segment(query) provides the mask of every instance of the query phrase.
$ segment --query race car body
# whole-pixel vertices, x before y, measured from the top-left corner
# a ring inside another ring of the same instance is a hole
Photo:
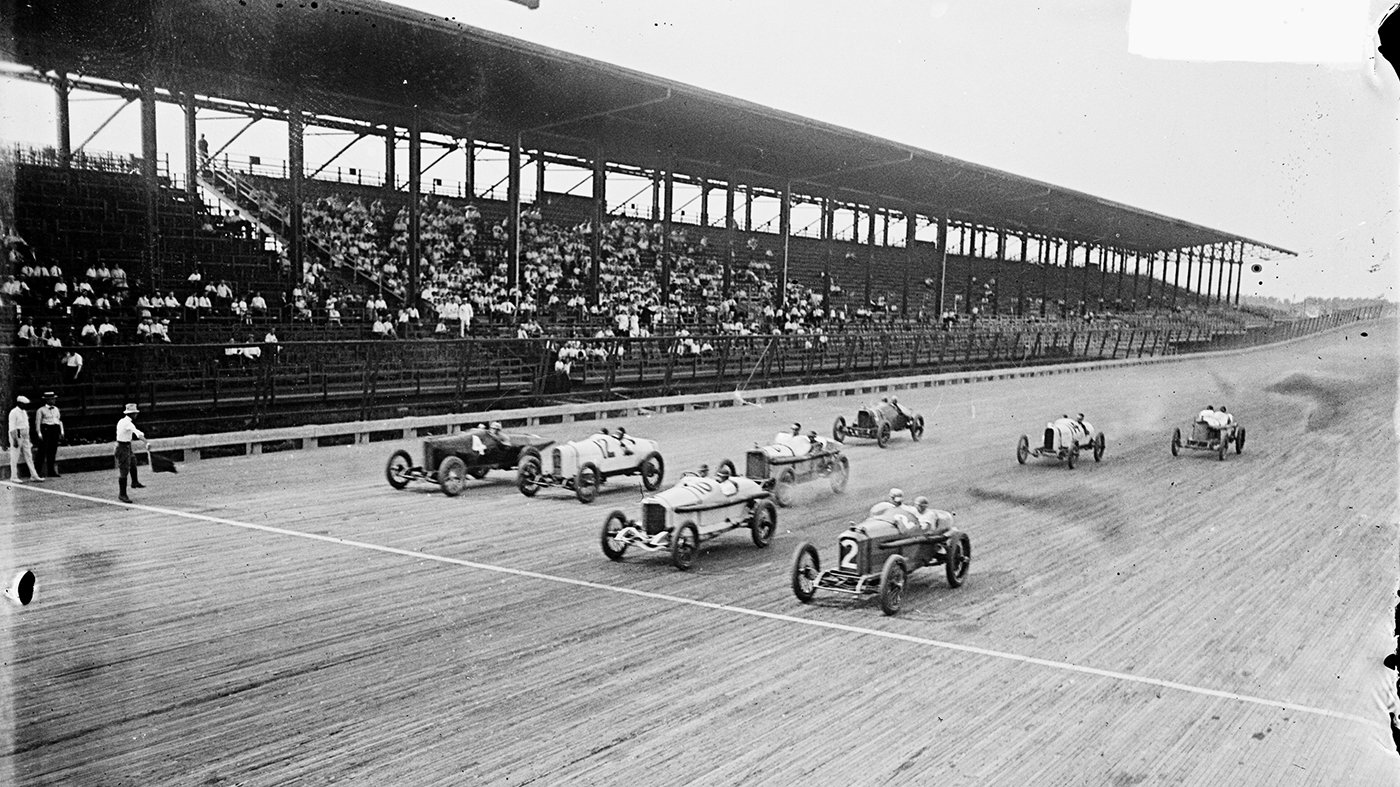
[[[1095,462],[1101,461],[1106,447],[1106,437],[1081,417],[1076,419],[1063,416],[1047,424],[1039,444],[1032,445],[1027,435],[1021,435],[1017,447],[1017,461],[1024,465],[1030,457],[1045,457],[1064,461],[1069,469],[1073,468],[1081,451],[1091,451]]]
[[[787,507],[793,500],[795,485],[820,478],[828,478],[833,491],[837,493],[844,491],[849,475],[849,461],[841,452],[840,443],[820,438],[783,433],[776,436],[772,444],[756,447],[747,451],[745,477],[758,480],[771,479],[774,483],[774,497],[779,506]]]
[[[737,528],[750,528],[753,543],[760,548],[768,547],[776,529],[777,516],[769,488],[772,483],[728,475],[722,470],[717,478],[688,474],[672,488],[642,499],[640,521],[628,518],[623,511],[613,511],[604,522],[601,537],[602,550],[607,557],[615,561],[621,560],[628,547],[636,547],[646,551],[667,551],[677,569],[688,569],[697,557],[700,543]]]
[[[552,445],[554,441],[533,434],[509,433],[479,428],[453,434],[429,437],[422,442],[422,464],[416,466],[407,450],[397,450],[391,455],[385,470],[386,480],[394,489],[404,489],[411,481],[435,483],[449,496],[456,496],[465,489],[467,477],[482,479],[493,469],[515,469],[523,452],[530,450],[537,452]]]
[[[522,494],[533,497],[544,486],[561,487],[573,490],[580,502],[592,503],[606,478],[628,475],[640,475],[646,491],[654,491],[660,487],[664,474],[664,463],[656,441],[603,431],[580,440],[557,445],[545,451],[524,451],[517,468],[517,485]]]
[[[854,423],[848,423],[844,416],[838,417],[833,426],[833,438],[838,442],[844,442],[848,436],[874,439],[881,448],[886,446],[893,432],[908,429],[911,437],[916,441],[920,439],[924,430],[924,421],[923,417],[901,406],[896,402],[882,400],[859,410]]]
[[[1242,452],[1246,436],[1246,428],[1226,413],[1203,413],[1192,424],[1190,437],[1184,440],[1180,428],[1174,429],[1171,445],[1171,454],[1176,457],[1182,448],[1215,453],[1220,461],[1224,461],[1229,446],[1233,445],[1237,455]]]
[[[800,544],[794,555],[790,575],[793,594],[804,603],[810,602],[819,589],[859,596],[878,595],[882,609],[889,616],[899,611],[909,574],[921,567],[943,564],[949,586],[957,589],[965,581],[971,558],[970,538],[963,532],[951,526],[951,512],[929,509],[921,515],[913,509],[882,502],[875,507],[861,524],[852,523],[838,538],[833,569],[822,570],[817,548],[809,543]]]

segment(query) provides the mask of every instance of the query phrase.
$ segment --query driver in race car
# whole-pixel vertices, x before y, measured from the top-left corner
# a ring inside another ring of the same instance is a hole
[[[1077,426],[1078,433],[1076,437],[1076,442],[1082,445],[1080,442],[1081,439],[1086,440],[1092,436],[1094,430],[1091,424],[1086,421],[1084,413],[1078,413],[1075,422]]]
[[[790,427],[790,431],[777,433],[772,442],[777,445],[794,445],[801,441],[801,423],[794,422]]]
[[[618,427],[616,437],[623,451],[627,455],[632,455],[633,451],[631,447],[635,442],[632,438],[628,436],[624,427]]]
[[[808,453],[819,453],[826,449],[826,443],[824,439],[818,436],[816,430],[809,430],[807,434],[807,440],[809,444]]]
[[[509,437],[502,431],[502,425],[500,421],[491,421],[488,434],[504,446],[510,445]]]
[[[888,399],[889,404],[893,406],[897,412],[906,418],[912,420],[913,416],[912,411],[909,410],[900,405],[897,397],[893,396]]]
[[[940,520],[937,513],[932,509],[928,497],[920,495],[915,500],[915,508],[921,528],[930,536],[937,536],[947,534],[951,529],[951,520],[947,519]],[[935,549],[935,554],[944,554],[944,544],[936,544]]]

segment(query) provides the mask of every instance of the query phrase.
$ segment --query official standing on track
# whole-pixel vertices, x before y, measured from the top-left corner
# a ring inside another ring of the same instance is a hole
[[[25,407],[31,403],[26,396],[17,396],[15,407],[8,413],[8,433],[10,464],[10,480],[15,483],[21,483],[18,473],[18,464],[21,459],[25,462],[33,479],[42,483],[44,478],[33,458],[31,443],[31,428],[29,415]]]
[[[134,425],[133,416],[139,413],[136,403],[129,403],[125,406],[123,417],[117,424],[116,435],[115,458],[119,476],[119,500],[128,503],[132,502],[127,494],[127,478],[130,474],[132,488],[141,488],[145,487],[139,481],[132,444],[133,439],[145,440],[145,435]]]
[[[40,445],[39,466],[45,477],[59,477],[56,467],[56,453],[59,444],[64,437],[65,433],[60,411],[55,403],[57,398],[55,392],[44,392],[45,404],[39,408],[36,414],[36,420],[39,433]]]

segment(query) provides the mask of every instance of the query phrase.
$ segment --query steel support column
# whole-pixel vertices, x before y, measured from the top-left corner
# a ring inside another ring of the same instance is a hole
[[[519,134],[512,138],[508,151],[507,198],[507,289],[516,287],[519,280],[521,253],[521,179],[520,172],[522,164],[521,143]]]
[[[140,86],[141,146],[142,150],[141,173],[145,196],[146,272],[149,284],[154,289],[154,283],[160,279],[159,264],[159,237],[157,216],[159,189],[157,162],[158,157],[156,118],[156,103],[154,85],[148,77]]]
[[[1006,249],[1006,234],[1004,229],[998,229],[997,234],[995,274],[992,278],[993,314],[1000,314],[1000,283],[998,279],[1004,266]]]
[[[606,164],[601,144],[595,148],[593,160],[592,183],[593,214],[590,241],[589,299],[592,306],[597,306],[600,301],[600,278],[602,243],[606,222],[607,193]]]
[[[185,169],[186,189],[192,208],[198,198],[198,172],[202,163],[198,159],[197,110],[194,93],[186,93],[183,98],[184,120],[184,136],[186,164]]]
[[[1018,318],[1025,316],[1025,274],[1028,267],[1028,253],[1029,239],[1028,235],[1023,233],[1019,236],[1020,246],[1020,264],[1017,270],[1017,303],[1015,313]]]
[[[939,275],[936,293],[937,298],[938,318],[941,322],[945,309],[947,263],[948,259],[948,234],[949,224],[947,214],[938,216],[937,235],[936,240],[939,257]]]
[[[409,230],[407,247],[408,261],[408,290],[404,298],[406,306],[416,304],[420,296],[421,264],[421,210],[420,199],[422,170],[421,112],[415,107],[411,114],[409,130],[408,183],[409,212],[408,219]]]
[[[1234,306],[1238,309],[1240,302],[1240,296],[1244,270],[1244,259],[1245,255],[1244,242],[1240,240],[1239,245],[1239,275],[1235,283]]]
[[[876,225],[876,218],[874,206],[867,214],[867,250],[864,269],[864,303],[868,305],[871,301],[873,277],[873,270],[875,257]]]
[[[393,193],[397,191],[396,163],[397,133],[397,126],[387,126],[385,130],[386,137],[385,158],[385,182],[384,187],[386,191]]]
[[[1134,264],[1132,291],[1130,303],[1133,311],[1137,310],[1138,295],[1141,267],[1141,254],[1138,252],[1133,252],[1132,256]]]
[[[71,86],[66,72],[60,72],[55,83],[57,119],[57,138],[59,162],[60,166],[66,168],[70,166],[72,154],[71,137],[71,122],[69,98],[71,90]]]
[[[901,303],[901,315],[904,320],[909,320],[909,304],[910,276],[917,259],[916,241],[917,221],[917,213],[910,209],[906,214],[906,262],[904,269]]]
[[[465,155],[464,166],[464,196],[469,201],[474,201],[476,197],[476,175],[475,170],[476,146],[473,140],[469,138],[464,140],[463,147]]]
[[[1175,251],[1175,255],[1170,307],[1174,310],[1177,306],[1182,250],[1178,247]],[[1189,271],[1188,273],[1188,281],[1189,279]]]
[[[736,173],[730,173],[726,187],[725,202],[725,223],[727,252],[724,257],[722,275],[722,298],[727,300],[731,297],[733,292],[732,271],[737,252],[736,246],[738,241],[737,224],[735,217],[736,201]]]
[[[791,190],[791,182],[785,184],[779,196],[780,202],[779,229],[781,237],[781,260],[778,285],[775,294],[774,309],[779,309],[784,305],[788,279],[791,221],[791,208],[790,204]]]
[[[544,205],[545,183],[545,179],[547,163],[543,149],[537,149],[534,156],[536,167],[535,194],[534,205],[539,206]]]
[[[1073,311],[1070,300],[1070,283],[1073,266],[1075,246],[1073,239],[1065,241],[1065,252],[1062,288],[1062,316],[1072,315]]]
[[[303,201],[304,145],[304,118],[299,104],[294,104],[287,109],[288,155],[288,205],[289,219],[287,252],[293,280],[299,280],[302,275],[304,255]]]
[[[661,272],[660,290],[662,306],[670,306],[673,246],[672,237],[674,202],[674,173],[672,165],[668,164],[663,176],[662,184],[664,207],[664,212],[661,218],[662,225]]]
[[[1186,251],[1186,258],[1187,262],[1186,266],[1185,287],[1187,294],[1183,298],[1184,306],[1194,307],[1197,303],[1192,285],[1193,270],[1198,252],[1197,247],[1189,247]]]

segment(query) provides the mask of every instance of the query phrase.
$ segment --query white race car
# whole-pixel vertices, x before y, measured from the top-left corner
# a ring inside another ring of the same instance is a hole
[[[1048,457],[1065,461],[1069,469],[1073,468],[1081,450],[1091,450],[1095,462],[1101,461],[1106,445],[1106,439],[1103,433],[1098,431],[1080,414],[1077,419],[1065,415],[1047,424],[1040,444],[1032,448],[1028,435],[1021,435],[1017,447],[1017,461],[1024,465],[1029,457]]]
[[[726,460],[715,478],[688,474],[669,490],[642,499],[642,521],[630,520],[622,510],[614,511],[606,518],[601,535],[602,550],[608,558],[618,562],[631,545],[647,551],[668,551],[673,565],[683,570],[690,567],[697,556],[700,543],[737,528],[750,528],[753,543],[762,549],[770,544],[777,527],[777,510],[771,498],[772,481],[758,481],[729,474],[730,463]]]
[[[522,494],[532,497],[544,486],[557,486],[573,490],[580,501],[586,503],[592,502],[606,479],[617,476],[640,475],[645,489],[652,492],[660,487],[664,474],[664,462],[656,441],[627,435],[623,429],[611,434],[607,429],[586,438],[547,448],[544,453],[531,448],[523,450],[517,466],[517,486]]]

